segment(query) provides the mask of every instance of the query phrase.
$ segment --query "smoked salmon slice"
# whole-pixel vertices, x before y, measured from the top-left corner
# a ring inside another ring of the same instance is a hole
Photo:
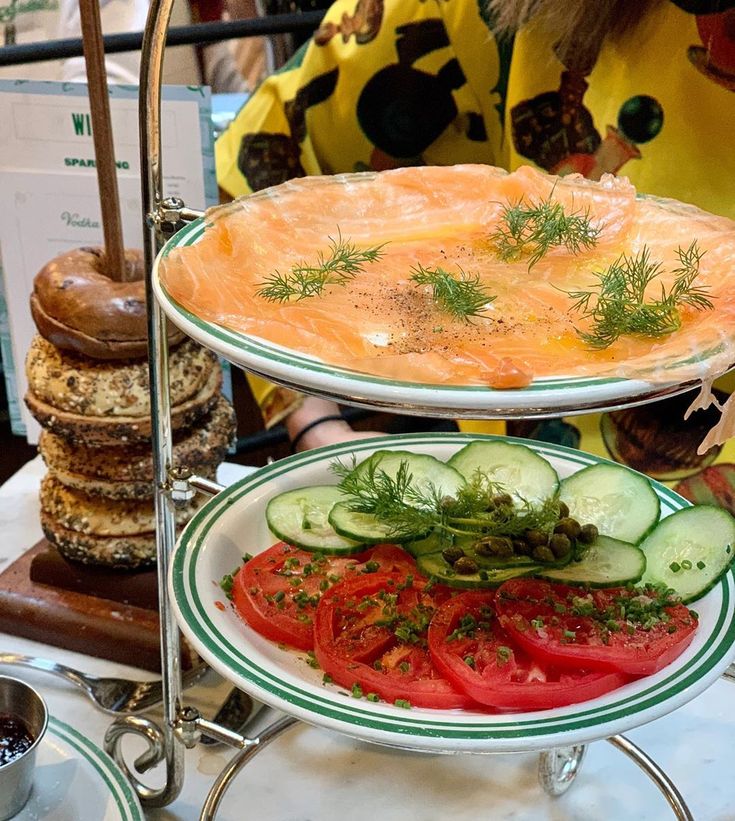
[[[208,211],[203,236],[195,245],[174,248],[160,261],[160,283],[171,298],[200,319],[359,372],[413,383],[519,388],[544,377],[624,377],[666,384],[707,378],[728,369],[735,360],[735,222],[674,201],[638,196],[628,180],[607,175],[595,183],[575,175],[558,179],[525,166],[510,174],[489,166],[463,165],[446,167],[417,167],[374,173],[301,178]],[[696,282],[712,303],[706,311],[682,305],[680,328],[665,336],[623,335],[603,350],[591,347],[579,334],[590,330],[590,318],[575,308],[570,293],[599,286],[599,275],[624,254],[632,257],[646,249],[663,273],[650,286],[652,296],[673,285],[679,250],[689,248],[695,239],[701,255]],[[572,253],[563,246],[552,248],[532,266],[527,259],[503,261],[492,241],[508,205],[548,201],[561,203],[568,213],[583,214],[597,233],[596,245]],[[327,285],[318,296],[281,302],[268,301],[261,293],[267,278],[302,264],[316,265],[337,236],[361,249],[381,245],[381,255],[344,283]],[[466,320],[448,315],[426,286],[417,286],[410,277],[419,266],[469,274],[493,297],[477,315]]]

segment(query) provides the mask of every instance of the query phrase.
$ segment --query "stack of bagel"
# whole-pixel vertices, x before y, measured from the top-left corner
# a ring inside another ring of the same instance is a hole
[[[25,400],[30,412],[43,428],[38,446],[48,469],[41,486],[41,523],[46,538],[69,560],[119,569],[140,569],[155,563],[154,487],[147,354],[147,330],[143,260],[141,252],[127,251],[128,281],[116,281],[104,274],[102,249],[81,248],[58,257],[47,264],[36,276],[30,306],[38,332],[27,355],[26,366],[29,387]],[[169,325],[168,329],[174,464],[191,468],[196,473],[212,479],[235,434],[234,410],[221,393],[222,374],[215,356]],[[176,513],[181,524],[189,518],[196,508],[196,500]]]

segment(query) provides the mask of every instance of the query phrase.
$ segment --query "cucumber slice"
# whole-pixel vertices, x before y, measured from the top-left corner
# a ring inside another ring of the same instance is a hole
[[[626,542],[636,544],[651,531],[658,521],[660,513],[659,499],[646,477],[621,466],[604,464],[597,464],[585,468],[562,481],[560,499],[569,506],[570,515],[581,524],[595,524],[601,534]]]
[[[683,509],[663,519],[641,545],[647,560],[647,569],[643,577],[643,582],[662,583],[675,590],[681,595],[683,602],[687,603],[699,598],[711,589],[731,566],[735,552],[735,519],[722,508],[702,505]]]
[[[330,510],[344,496],[337,486],[311,486],[284,492],[270,500],[266,507],[266,519],[269,527],[275,536],[283,541],[308,551],[321,552],[326,554],[355,553],[365,549],[365,544],[339,535],[329,523],[328,517]]]
[[[447,464],[454,468],[470,481],[478,471],[486,475],[488,479],[503,486],[503,490],[512,496],[516,501],[525,500],[531,504],[536,504],[555,495],[559,487],[559,477],[550,463],[526,446],[496,441],[476,441],[467,445],[451,457]]]
[[[435,553],[440,552],[446,544],[436,533],[431,533],[425,538],[404,543],[402,546],[412,557],[418,559],[418,557],[424,554]]]
[[[462,475],[434,457],[407,451],[377,451],[354,469],[353,476],[359,476],[373,470],[378,474],[385,473],[388,477],[395,479],[402,465],[406,465],[411,478],[410,486],[422,494],[430,496],[435,493],[440,497],[454,496],[465,481]],[[399,543],[424,537],[430,530],[416,530],[397,535],[384,523],[378,520],[371,514],[350,512],[347,501],[336,505],[330,514],[329,521],[336,532],[350,539],[366,542],[372,542],[388,540]]]
[[[372,514],[351,511],[347,503],[341,502],[333,506],[329,514],[329,522],[336,533],[346,538],[365,543],[373,543],[388,541],[399,544],[408,541],[423,537],[429,532],[430,528],[422,532],[415,531],[407,534],[397,535],[390,527],[379,520]]]
[[[355,474],[359,475],[372,469],[387,474],[390,478],[395,478],[402,464],[406,463],[411,477],[411,486],[422,493],[436,492],[440,496],[455,496],[457,492],[465,483],[463,475],[452,467],[431,456],[399,450],[377,451],[355,468]]]
[[[457,574],[439,552],[423,553],[417,557],[417,566],[421,572],[443,584],[457,588],[472,589],[497,587],[509,579],[532,574],[539,565],[532,565],[509,567],[498,569],[482,569],[472,574]]]
[[[642,550],[634,545],[604,536],[598,536],[594,543],[588,547],[580,560],[571,562],[562,568],[543,567],[534,573],[536,577],[572,585],[581,584],[593,587],[609,587],[620,586],[630,582],[638,582],[642,577],[646,569],[646,559]]]

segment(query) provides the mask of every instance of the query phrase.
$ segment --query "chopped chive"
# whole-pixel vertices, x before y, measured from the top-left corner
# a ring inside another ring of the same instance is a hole
[[[682,560],[681,565],[682,569],[687,570],[691,570],[692,568],[692,563],[690,560],[684,559],[686,560]]]
[[[332,676],[325,672],[322,678],[322,683],[325,684],[329,684],[333,682]]]
[[[395,706],[405,709],[411,709],[411,703],[404,699],[397,699],[393,702]]]
[[[464,658],[464,662],[470,667],[473,669],[475,668],[475,660],[474,656],[470,655],[469,655]]]
[[[706,565],[705,562],[700,560],[700,561],[697,562],[696,567],[700,570],[701,570],[705,569]]]
[[[511,649],[509,647],[500,645],[496,649],[496,660],[498,665],[501,666],[509,661],[511,657],[512,653]]]
[[[380,698],[377,693],[371,692],[366,695],[366,699],[371,702],[377,702],[381,699]]]
[[[274,601],[279,602],[283,600],[285,596],[285,592],[282,590],[278,590],[274,595]]]
[[[681,569],[681,565],[677,562],[674,562],[670,563],[669,568],[673,573],[678,573]]]
[[[351,695],[355,698],[362,698],[363,692],[361,686],[357,682],[352,685]]]

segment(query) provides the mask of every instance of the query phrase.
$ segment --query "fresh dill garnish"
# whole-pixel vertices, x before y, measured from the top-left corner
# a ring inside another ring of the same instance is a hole
[[[559,518],[560,503],[556,495],[534,505],[518,497],[510,504],[497,504],[498,499],[504,492],[504,488],[479,471],[450,497],[443,495],[440,490],[430,483],[420,486],[415,483],[407,462],[401,462],[394,476],[379,468],[379,462],[368,462],[362,470],[355,470],[354,459],[350,466],[338,461],[331,465],[331,470],[341,479],[339,486],[345,497],[344,502],[350,511],[373,515],[385,526],[391,538],[405,538],[432,530],[448,537],[471,537],[478,545],[491,536],[506,536],[512,538],[534,529],[549,533]]]
[[[563,246],[572,254],[576,255],[595,246],[601,229],[592,225],[589,216],[589,210],[566,212],[562,203],[553,201],[551,193],[548,198],[535,203],[527,203],[522,199],[515,203],[504,205],[498,226],[490,238],[500,259],[507,262],[515,262],[527,257],[529,270],[553,248]]]
[[[344,285],[364,270],[364,266],[381,258],[385,243],[367,248],[360,249],[353,243],[342,238],[339,231],[337,238],[329,237],[330,251],[328,256],[323,252],[318,252],[316,264],[311,265],[303,261],[293,266],[290,272],[283,274],[277,271],[265,278],[256,294],[271,302],[289,302],[320,295],[327,285]]]
[[[460,268],[458,275],[453,274],[440,267],[426,268],[420,264],[412,269],[411,280],[419,285],[429,285],[432,289],[432,298],[441,310],[459,319],[469,322],[471,317],[480,316],[490,302],[495,300],[496,296],[490,294],[482,284],[478,275],[472,276],[468,274]]]
[[[582,312],[583,318],[591,320],[591,329],[587,331],[576,330],[579,337],[592,348],[603,349],[609,347],[621,336],[630,334],[651,337],[661,337],[677,330],[681,327],[680,306],[685,305],[701,310],[711,309],[713,305],[705,286],[695,286],[702,254],[695,239],[687,250],[678,247],[676,252],[681,264],[671,272],[676,276],[668,291],[662,283],[659,296],[646,296],[650,284],[662,274],[662,264],[651,260],[649,248],[645,247],[634,256],[622,255],[602,273],[595,273],[599,283],[593,290],[566,292],[575,302],[571,309]]]

